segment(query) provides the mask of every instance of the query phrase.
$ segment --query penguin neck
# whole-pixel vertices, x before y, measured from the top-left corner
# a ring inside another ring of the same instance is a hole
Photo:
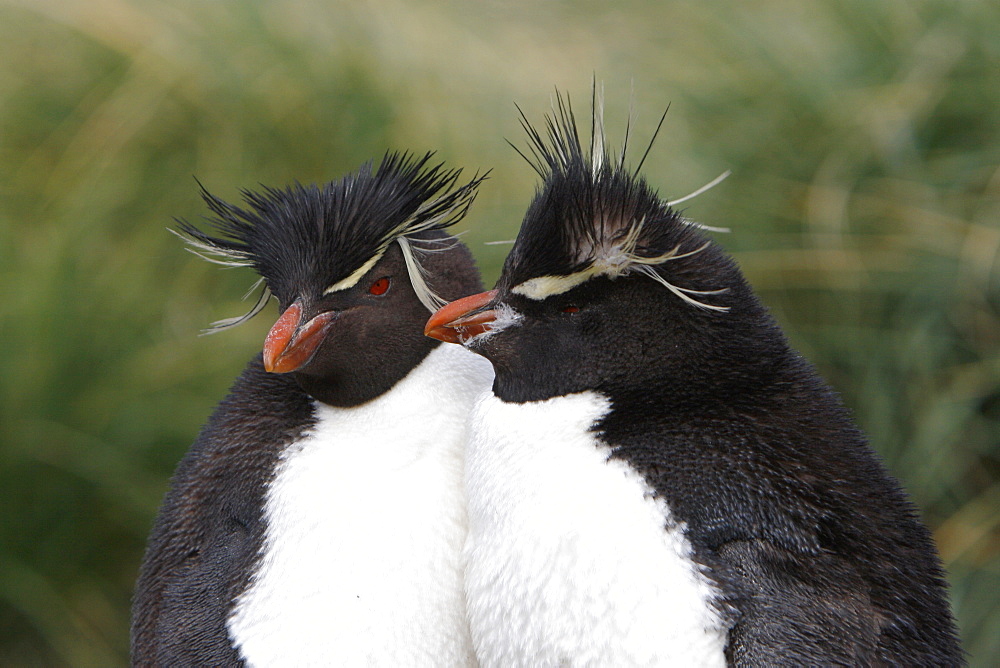
[[[329,647],[337,647],[339,664],[419,665],[431,656],[445,665],[468,665],[473,658],[465,612],[461,559],[466,523],[461,478],[466,419],[473,399],[488,387],[491,369],[485,361],[454,346],[439,346],[386,393],[364,404],[345,409],[315,402],[313,426],[283,450],[264,497],[264,540],[248,587],[235,602],[226,626],[234,643],[248,663],[258,665],[321,665],[330,661]]]
[[[293,374],[300,388],[321,404],[341,408],[349,408],[359,406],[382,396],[391,390],[414,369],[419,366],[440,343],[420,335],[400,344],[387,354],[376,351],[362,351],[348,361],[333,368],[325,368],[322,374],[311,373],[308,369]]]

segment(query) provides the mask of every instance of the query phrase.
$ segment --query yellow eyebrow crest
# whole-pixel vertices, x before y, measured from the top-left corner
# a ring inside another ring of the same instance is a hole
[[[512,288],[511,292],[533,300],[540,301],[552,296],[564,293],[585,282],[597,274],[602,273],[600,269],[595,267],[591,267],[569,275],[548,275],[530,279]]]
[[[381,259],[385,252],[384,248],[381,252],[375,255],[367,261],[360,267],[348,276],[325,289],[322,294],[327,295],[348,289],[356,285],[364,275],[368,273],[375,264]]]

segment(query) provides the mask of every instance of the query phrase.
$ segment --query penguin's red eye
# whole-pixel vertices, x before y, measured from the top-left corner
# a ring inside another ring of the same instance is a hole
[[[386,293],[390,286],[390,279],[386,276],[375,281],[369,288],[370,294],[378,296]]]
[[[563,313],[576,313],[580,311],[579,307],[574,305],[565,306],[562,310]]]

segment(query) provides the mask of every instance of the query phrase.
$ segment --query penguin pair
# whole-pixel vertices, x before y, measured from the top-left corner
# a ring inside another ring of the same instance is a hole
[[[179,467],[154,529],[138,585],[133,622],[133,660],[138,664],[600,666],[663,665],[954,665],[962,662],[932,542],[898,487],[881,467],[833,394],[795,353],[728,257],[653,192],[639,174],[609,156],[596,110],[589,152],[583,150],[569,104],[558,98],[547,141],[527,124],[541,184],[494,291],[483,293],[469,252],[443,232],[466,212],[481,178],[455,188],[459,174],[396,154],[326,187],[247,194],[247,210],[206,195],[219,236],[182,226],[197,250],[258,270],[266,284],[258,309],[272,292],[283,310],[258,357],[235,384]],[[419,336],[430,307],[470,293],[434,314],[425,330],[447,346]]]

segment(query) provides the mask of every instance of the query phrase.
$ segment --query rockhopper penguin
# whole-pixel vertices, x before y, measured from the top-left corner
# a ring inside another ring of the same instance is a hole
[[[457,188],[459,173],[428,164],[431,158],[389,153],[375,170],[371,164],[329,185],[245,192],[245,209],[202,193],[215,218],[212,235],[182,222],[180,230],[198,252],[226,264],[254,267],[264,283],[264,292],[249,318],[274,294],[282,311],[265,344],[215,411],[178,468],[149,540],[133,604],[132,661],[139,665],[225,665],[462,666],[475,664],[466,614],[460,556],[467,528],[462,478],[466,418],[474,398],[489,386],[493,371],[485,360],[455,346],[443,346],[422,336],[427,314],[446,301],[483,288],[469,250],[443,231],[465,215],[482,177]]]
[[[466,468],[470,527],[466,549],[468,606],[475,649],[483,666],[957,665],[963,663],[933,542],[897,483],[888,475],[833,392],[789,345],[736,266],[695,224],[670,208],[620,156],[608,155],[597,99],[589,151],[582,147],[568,99],[558,97],[545,139],[528,124],[534,166],[544,180],[528,211],[495,290],[461,299],[436,313],[425,330],[434,338],[459,343],[492,361],[496,375],[493,387],[473,408]]]

